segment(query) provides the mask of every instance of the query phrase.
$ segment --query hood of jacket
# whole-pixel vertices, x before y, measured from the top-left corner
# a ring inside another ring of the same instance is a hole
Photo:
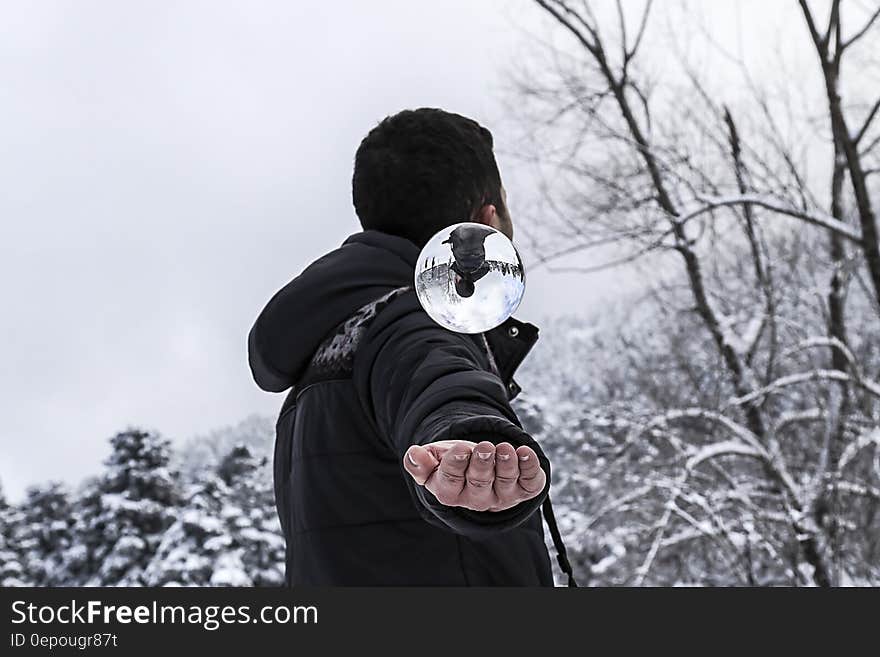
[[[315,261],[273,296],[259,315],[249,334],[248,343],[249,361],[254,380],[264,391],[282,392],[295,384],[307,366],[315,351],[327,334],[361,307],[395,288],[412,284],[419,248],[407,239],[369,229],[352,235],[338,248]]]

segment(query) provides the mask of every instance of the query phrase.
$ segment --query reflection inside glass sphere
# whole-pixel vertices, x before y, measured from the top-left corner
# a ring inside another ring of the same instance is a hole
[[[432,237],[421,251],[415,272],[415,286],[420,303],[428,314],[439,324],[451,330],[462,333],[477,333],[489,330],[503,323],[518,307],[524,292],[524,270],[518,253],[510,240],[502,233],[488,226],[467,222],[444,228]]]

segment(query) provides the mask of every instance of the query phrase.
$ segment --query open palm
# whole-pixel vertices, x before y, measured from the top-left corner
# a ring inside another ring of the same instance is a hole
[[[423,445],[412,445],[404,455],[403,466],[418,484],[424,486],[444,505],[462,507],[477,511],[502,511],[540,494],[546,484],[546,475],[540,466],[536,453],[526,445],[515,448],[509,443],[504,442],[497,445],[487,441],[476,443],[468,441],[440,441]]]

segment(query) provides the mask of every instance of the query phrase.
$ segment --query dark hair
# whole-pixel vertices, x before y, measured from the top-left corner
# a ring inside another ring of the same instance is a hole
[[[421,247],[440,229],[459,222],[470,221],[478,208],[490,203],[503,211],[500,174],[493,154],[493,140],[490,132],[471,119],[438,109],[422,108],[415,110],[406,110],[384,119],[363,139],[356,153],[352,185],[353,203],[363,228],[378,230],[407,238]]]

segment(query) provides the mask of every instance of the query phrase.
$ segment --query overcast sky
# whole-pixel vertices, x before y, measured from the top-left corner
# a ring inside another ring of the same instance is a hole
[[[283,397],[259,392],[249,376],[245,345],[247,330],[270,295],[306,265],[359,228],[349,199],[352,158],[360,139],[381,118],[402,108],[437,106],[469,115],[494,128],[505,115],[504,72],[518,58],[525,32],[544,18],[523,1],[230,2],[222,1],[4,2],[0,11],[0,181],[0,480],[8,495],[18,496],[25,485],[53,478],[73,482],[99,469],[110,435],[130,424],[156,429],[177,441],[239,420],[252,412],[275,414]],[[531,274],[519,317],[528,320],[576,308],[559,300],[576,283],[578,299],[586,304],[622,284],[612,273],[587,280]],[[499,158],[515,218],[518,199],[529,197],[528,180],[503,153]],[[715,21],[728,36],[741,11],[759,11],[762,2],[721,8]],[[763,37],[780,15],[761,13]]]

